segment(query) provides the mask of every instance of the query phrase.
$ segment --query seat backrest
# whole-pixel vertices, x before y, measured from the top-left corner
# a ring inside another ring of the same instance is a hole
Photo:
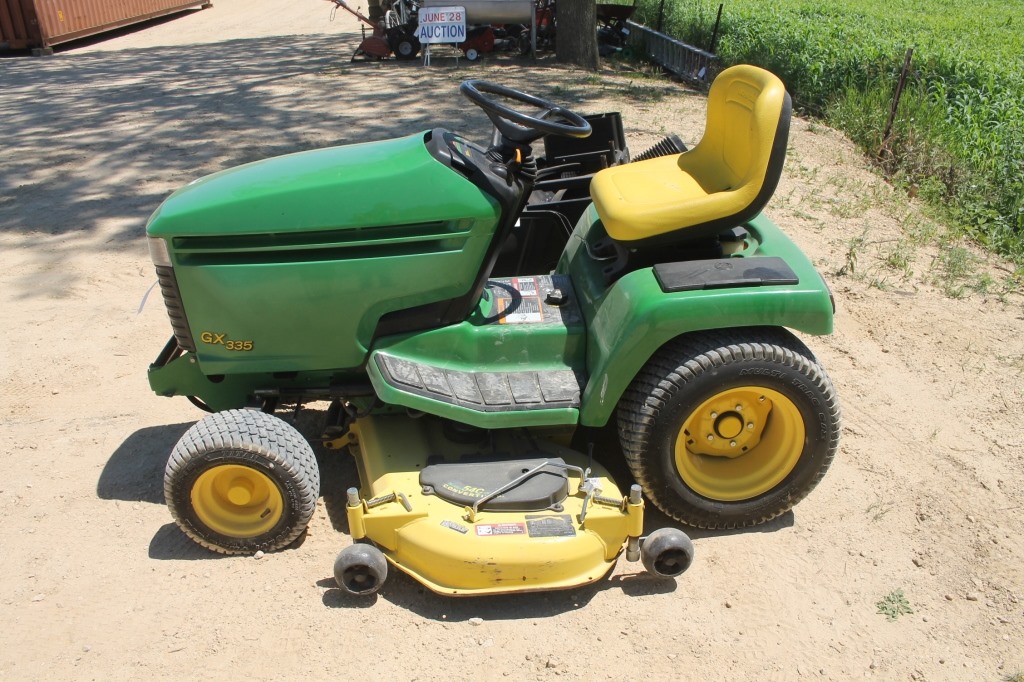
[[[705,134],[694,149],[694,163],[707,164],[704,168],[694,170],[708,180],[717,180],[718,187],[704,187],[707,192],[736,190],[744,186],[755,196],[767,190],[762,207],[774,191],[780,177],[788,138],[791,107],[789,96],[779,78],[766,70],[748,65],[738,65],[725,70],[717,77],[709,92]]]
[[[751,219],[765,206],[777,187],[785,158],[791,111],[791,100],[780,79],[766,70],[751,65],[737,65],[722,72],[713,83],[709,92],[705,132],[699,143],[692,149],[677,156],[656,158],[606,169],[597,174],[591,184],[591,195],[609,236],[616,240],[636,245],[696,240],[714,236]]]

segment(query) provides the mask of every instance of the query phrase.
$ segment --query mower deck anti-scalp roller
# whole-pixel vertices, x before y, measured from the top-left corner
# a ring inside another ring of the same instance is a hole
[[[174,335],[149,369],[150,386],[161,396],[185,396],[211,414],[189,429],[169,458],[165,494],[175,521],[192,540],[218,553],[241,554],[285,549],[300,540],[321,495],[319,464],[309,441],[283,418],[317,402],[325,410],[320,457],[353,456],[359,480],[347,490],[322,491],[344,501],[350,539],[334,562],[338,588],[354,595],[372,595],[396,569],[438,593],[458,596],[569,588],[603,580],[623,557],[659,578],[676,578],[694,561],[694,545],[680,528],[644,529],[645,498],[679,523],[702,528],[736,528],[761,523],[788,511],[817,485],[836,454],[840,418],[835,389],[811,351],[793,333],[830,334],[834,310],[830,290],[805,255],[762,211],[782,174],[791,102],[779,78],[757,67],[739,66],[723,71],[710,89],[705,132],[691,150],[672,135],[631,162],[618,114],[582,116],[553,102],[485,81],[465,81],[460,92],[487,114],[495,130],[488,147],[442,127],[395,139],[308,151],[251,163],[196,180],[167,198],[150,219],[146,232]],[[614,481],[608,470],[620,452],[634,480]],[[543,137],[545,154],[534,156],[533,145]]]

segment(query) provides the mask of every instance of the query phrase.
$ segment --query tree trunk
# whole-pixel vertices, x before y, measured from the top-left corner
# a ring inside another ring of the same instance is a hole
[[[557,12],[556,55],[559,61],[577,65],[586,69],[596,71],[600,68],[596,34],[596,0],[558,0]]]

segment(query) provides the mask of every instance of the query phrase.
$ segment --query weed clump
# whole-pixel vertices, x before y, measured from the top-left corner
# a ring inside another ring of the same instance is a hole
[[[894,621],[901,615],[906,615],[913,614],[913,610],[901,589],[896,589],[886,595],[879,601],[876,604],[878,610],[877,613],[885,615],[888,621]]]

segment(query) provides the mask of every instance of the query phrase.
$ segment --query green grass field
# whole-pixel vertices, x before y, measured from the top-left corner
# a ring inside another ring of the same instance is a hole
[[[716,51],[725,64],[754,63],[773,71],[785,80],[797,107],[840,128],[879,162],[895,182],[912,188],[948,217],[959,229],[1020,264],[1024,263],[1024,1],[980,0],[968,4],[953,0],[840,0],[829,4],[808,0],[735,0],[725,3]],[[709,46],[719,3],[693,0],[640,0],[635,20],[655,28],[661,15],[663,32],[705,49]],[[898,75],[908,48],[914,48],[912,69],[889,140],[882,139]]]

